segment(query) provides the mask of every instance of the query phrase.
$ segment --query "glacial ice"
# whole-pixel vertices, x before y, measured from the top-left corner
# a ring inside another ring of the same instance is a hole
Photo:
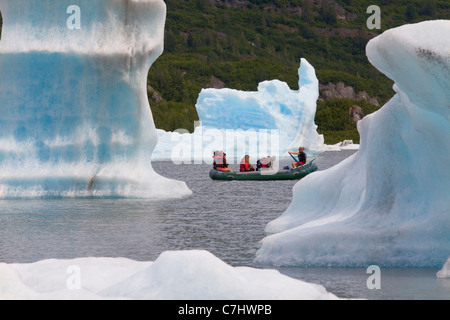
[[[268,270],[245,267],[232,267],[205,250],[187,250],[183,251],[165,251],[153,262],[140,262],[123,258],[80,258],[69,260],[47,260],[26,264],[12,264],[0,263],[0,300],[29,300],[33,299],[46,300],[94,300],[98,299],[107,300],[119,299],[190,300],[288,300],[296,299],[309,300],[334,300],[338,298],[321,286],[288,277],[275,270]]]
[[[301,59],[299,70],[299,90],[291,90],[287,84],[278,80],[265,81],[260,83],[257,91],[241,91],[233,89],[202,89],[198,98],[196,106],[200,124],[192,134],[180,132],[167,132],[163,130],[158,130],[159,143],[156,147],[152,157],[153,161],[160,160],[190,161],[188,160],[211,162],[213,150],[222,150],[226,152],[228,160],[239,160],[247,153],[254,159],[269,155],[280,157],[286,156],[288,151],[297,151],[299,146],[304,146],[308,152],[316,152],[324,147],[324,137],[317,133],[317,127],[314,122],[317,100],[319,96],[318,80],[314,69],[306,59]]]
[[[450,278],[450,256],[440,271],[438,271],[436,275],[438,279],[439,278]]]
[[[366,267],[371,264],[393,267],[441,267],[450,255],[450,209],[449,205],[450,175],[449,165],[450,161],[450,115],[450,20],[440,20],[408,25],[389,30],[369,42],[367,46],[367,55],[371,63],[395,82],[396,95],[382,108],[359,122],[358,127],[361,137],[361,144],[358,152],[332,168],[311,174],[295,185],[293,202],[282,215],[267,225],[266,231],[271,234],[262,240],[262,245],[256,256],[255,262],[270,265],[308,266],[357,266]]]
[[[3,27],[0,51],[0,198],[104,197],[136,197],[155,198],[178,197],[192,193],[183,182],[170,180],[156,174],[151,165],[151,154],[157,142],[157,135],[146,94],[147,73],[151,65],[162,52],[166,9],[165,3],[161,0],[80,0],[76,2],[80,10],[80,29],[69,29],[67,23],[69,2],[53,0],[2,0],[0,4],[3,20]]]

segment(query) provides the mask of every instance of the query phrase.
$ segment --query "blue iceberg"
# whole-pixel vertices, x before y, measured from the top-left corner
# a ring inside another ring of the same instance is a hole
[[[450,21],[442,20],[402,26],[388,31],[368,42],[367,55],[371,63],[395,82],[396,95],[378,111],[361,120],[358,126],[361,137],[361,145],[359,151],[336,166],[327,170],[311,174],[294,186],[294,199],[288,209],[278,218],[268,224],[266,231],[272,234],[264,239],[256,257],[258,263],[274,265],[364,267],[372,264],[390,267],[441,267],[450,255],[450,208],[449,203],[450,177],[450,145],[448,140],[450,135]]]
[[[146,94],[147,73],[151,65],[162,52],[166,9],[163,0],[81,0],[73,7],[69,1],[47,0],[2,0],[0,6],[4,22],[0,50],[0,198],[106,197],[135,197],[156,198],[175,197],[191,194],[185,183],[164,178],[155,173],[151,165],[151,154],[157,142],[157,135]]]
[[[198,126],[191,135],[182,130],[174,132],[168,132],[158,129],[159,142],[153,155],[154,160],[195,161],[208,163],[212,161],[211,155],[214,150],[224,150],[227,154],[227,160],[239,161],[245,154],[249,154],[253,159],[270,155],[278,157],[289,157],[287,151],[297,151],[299,146],[303,146],[310,152],[317,152],[324,148],[324,137],[318,134],[314,121],[319,93],[319,83],[312,65],[305,59],[301,59],[299,70],[299,90],[291,90],[287,83],[277,80],[264,81],[259,84],[257,91],[242,91],[228,88],[218,89],[208,88],[201,91],[198,98],[196,106],[200,121]]]

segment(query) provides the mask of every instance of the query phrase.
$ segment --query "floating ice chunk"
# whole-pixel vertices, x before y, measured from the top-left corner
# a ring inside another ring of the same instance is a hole
[[[140,299],[203,300],[222,299],[233,300],[243,299],[268,300],[297,299],[311,300],[316,299],[338,299],[335,295],[326,291],[324,287],[294,279],[284,275],[275,270],[267,270],[244,267],[231,267],[207,251],[193,250],[191,251],[167,251],[162,253],[158,259],[153,262],[139,262],[122,258],[82,258],[70,260],[46,260],[29,264],[0,264],[0,299]]]
[[[324,145],[320,151],[320,152],[331,151],[335,151],[354,150],[358,150],[360,145],[358,144],[354,144],[352,140],[344,140],[344,141],[337,143],[333,145]]]
[[[450,278],[450,256],[449,258],[441,270],[437,272],[437,278]]]
[[[309,152],[316,152],[324,146],[324,137],[317,133],[317,127],[314,122],[317,100],[319,96],[318,80],[314,69],[306,59],[301,59],[299,71],[299,90],[291,90],[287,84],[278,80],[266,81],[260,83],[256,92],[241,91],[227,88],[221,89],[202,89],[198,98],[196,106],[201,126],[196,128],[192,135],[185,134],[182,142],[178,132],[157,131],[160,141],[153,154],[153,160],[173,160],[172,151],[179,149],[186,149],[185,159],[190,160],[198,159],[208,161],[211,157],[214,150],[224,150],[230,158],[240,160],[246,153],[255,158],[270,155],[279,157],[285,155],[289,151],[297,151],[299,146],[304,146]]]

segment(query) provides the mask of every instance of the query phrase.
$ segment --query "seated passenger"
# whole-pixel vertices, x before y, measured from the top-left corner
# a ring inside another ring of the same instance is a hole
[[[275,159],[275,157],[273,157],[267,156],[257,161],[257,168],[258,172],[261,168],[270,168],[272,165],[272,163]]]
[[[232,169],[228,168],[228,164],[226,160],[226,153],[225,153],[222,151],[215,151],[213,156],[214,160],[213,164],[213,168],[218,171],[227,172],[232,172]]]
[[[250,158],[247,154],[241,161],[240,166],[240,171],[242,172],[255,171],[255,168],[250,164],[249,159]]]

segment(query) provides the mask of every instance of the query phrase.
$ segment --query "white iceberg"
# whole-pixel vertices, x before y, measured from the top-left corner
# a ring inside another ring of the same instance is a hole
[[[122,258],[81,258],[70,260],[45,260],[28,264],[0,264],[0,300],[12,299],[19,300],[40,299],[38,300],[92,299],[111,300],[115,299],[190,300],[290,300],[294,299],[311,300],[334,300],[338,298],[323,287],[288,277],[275,270],[268,270],[245,267],[231,267],[207,251],[199,250],[164,252],[153,262],[140,262]]]
[[[438,277],[436,278],[450,278],[450,256],[449,258],[446,262],[441,270],[437,272],[436,276]]]
[[[287,151],[297,151],[299,146],[303,146],[310,152],[316,152],[324,147],[324,137],[317,133],[317,127],[314,122],[317,100],[319,96],[318,80],[314,69],[306,59],[301,59],[299,71],[299,90],[291,90],[287,84],[278,80],[266,81],[260,83],[256,92],[241,91],[227,88],[221,89],[203,89],[200,93],[196,106],[200,121],[198,126],[192,134],[180,132],[169,132],[158,130],[159,142],[152,156],[152,160],[198,161],[211,162],[212,152],[216,150],[224,150],[227,154],[228,160],[240,160],[246,153],[255,159],[268,155],[279,156],[286,156]]]
[[[81,0],[76,2],[77,11],[65,1],[51,0],[2,0],[0,4],[3,21],[2,38],[0,44],[0,188],[0,198],[106,197],[135,197],[156,198],[179,197],[192,193],[183,182],[170,180],[156,174],[151,165],[151,154],[157,142],[157,135],[146,93],[147,74],[151,65],[162,52],[166,11],[165,3],[161,0]],[[79,28],[68,28],[78,12]]]
[[[295,185],[293,201],[287,210],[278,218],[268,224],[266,231],[273,234],[264,239],[255,261],[262,264],[300,266],[367,266],[373,264],[380,266],[403,267],[441,267],[450,254],[450,205],[449,201],[450,179],[450,123],[450,21],[442,20],[402,26],[388,31],[370,41],[367,47],[367,54],[371,63],[395,82],[396,95],[378,111],[364,118],[358,125],[362,143],[358,152],[332,168],[311,174]]]
[[[333,145],[324,145],[324,147],[320,150],[321,152],[330,151],[342,151],[355,150],[359,150],[359,144],[355,144],[352,140],[344,140],[344,141],[337,143]]]

